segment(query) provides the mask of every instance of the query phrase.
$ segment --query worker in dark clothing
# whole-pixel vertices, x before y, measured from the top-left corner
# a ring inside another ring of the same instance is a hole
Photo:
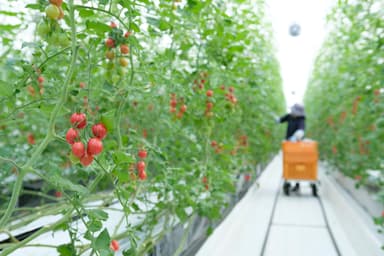
[[[289,113],[279,118],[278,118],[277,122],[280,123],[287,122],[286,140],[288,140],[295,141],[300,140],[304,137],[305,125],[305,117],[304,108],[301,104],[296,104],[291,107],[291,113]]]
[[[305,115],[304,108],[302,105],[298,104],[294,104],[291,108],[291,112],[275,120],[279,123],[287,122],[286,140],[293,141],[299,141],[303,139],[304,138],[305,126]],[[292,191],[297,191],[300,187],[299,183],[295,183],[297,184],[293,187]]]

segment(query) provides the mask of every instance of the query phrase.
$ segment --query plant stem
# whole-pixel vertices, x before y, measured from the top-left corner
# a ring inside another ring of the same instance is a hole
[[[65,48],[57,52],[52,55],[47,57],[39,66],[39,68],[43,67],[46,63],[57,56],[61,55],[61,54],[70,49],[72,48],[70,47],[66,47],[68,48]],[[33,72],[32,72],[28,74],[27,77],[24,78],[21,84],[25,84],[30,77],[32,73],[35,73]]]
[[[77,55],[76,36],[76,30],[74,12],[73,4],[73,0],[69,0],[69,11],[71,23],[72,39],[72,57],[70,65],[68,70],[59,102],[56,105],[50,117],[47,134],[43,140],[39,145],[34,151],[29,159],[21,169],[19,174],[14,185],[12,195],[6,211],[0,220],[0,228],[3,228],[7,223],[13,212],[15,207],[22,188],[23,179],[27,173],[31,171],[33,165],[38,159],[49,143],[52,139],[55,133],[54,131],[56,118],[59,112],[62,108],[67,98],[68,92],[69,83],[71,79],[75,65]]]
[[[31,235],[27,238],[3,250],[1,255],[4,256],[8,255],[18,249],[24,246],[29,242],[41,235],[49,231],[53,230],[58,226],[67,222],[70,216],[71,216],[72,210],[67,213],[67,214],[63,216],[63,218],[59,220],[59,221],[48,226],[46,226],[37,231]]]
[[[0,156],[0,160],[5,162],[9,162],[10,163],[19,169],[20,169],[20,167],[14,160]]]
[[[125,95],[120,103],[116,112],[116,128],[118,144],[118,148],[121,149],[122,149],[123,145],[122,146],[121,128],[120,126],[122,111],[127,101],[129,95],[129,91],[127,90]],[[131,49],[131,54],[129,54],[130,67],[131,69],[130,76],[130,80],[128,86],[129,87],[131,87],[133,83],[134,75],[133,58],[132,54],[132,50]],[[129,15],[129,24],[128,31],[131,31],[131,22],[132,24],[131,17],[132,15]],[[129,8],[129,13],[131,14],[131,8]]]
[[[121,24],[127,29],[129,29],[125,24],[120,18],[120,17],[116,15],[109,10],[106,10],[94,7],[78,5],[74,5],[75,9],[88,9],[96,11],[105,13],[117,19],[120,23]]]
[[[177,249],[174,254],[174,256],[176,256],[180,255],[184,248],[188,235],[194,219],[193,215],[189,220],[187,228],[184,231],[182,239]]]
[[[13,233],[11,233],[7,230],[0,230],[0,234],[3,233],[9,236],[10,240],[13,242],[18,242],[20,241],[16,239],[12,234]]]

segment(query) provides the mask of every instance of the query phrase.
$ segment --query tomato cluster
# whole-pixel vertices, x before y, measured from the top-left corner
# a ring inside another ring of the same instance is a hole
[[[177,101],[176,94],[172,93],[171,95],[170,104],[170,113],[174,114],[178,119],[180,119],[184,116],[183,115],[187,110],[187,104],[186,106],[183,102],[183,99],[181,98],[178,100]],[[177,107],[179,104],[179,110],[177,113]]]
[[[106,51],[105,56],[108,61],[107,69],[108,68],[107,74],[107,78],[108,78],[113,82],[115,82],[122,77],[121,76],[125,74],[125,70],[124,68],[128,66],[129,62],[126,56],[130,53],[130,49],[128,45],[128,39],[131,34],[130,32],[123,32],[123,30],[119,29],[115,21],[110,23],[111,30],[108,34],[108,36],[105,42]],[[118,66],[117,73],[111,71],[114,71],[117,64]]]
[[[225,94],[226,100],[230,102],[234,105],[237,103],[237,99],[235,95],[234,94],[234,89],[233,87],[229,87],[228,89],[228,93]],[[226,86],[222,87],[225,91],[225,87]]]
[[[33,77],[34,77],[27,87],[27,89],[29,93],[32,97],[34,97],[36,93],[35,86],[37,84],[39,88],[39,94],[42,95],[43,95],[44,91],[44,87],[43,85],[45,80],[43,76],[41,74],[41,70],[33,65],[34,74]]]
[[[79,131],[85,128],[87,124],[86,115],[83,113],[73,113],[70,119],[72,126],[66,133],[66,140],[71,146],[73,155],[80,160],[80,162],[83,166],[87,166],[91,164],[94,160],[94,156],[100,154],[103,149],[102,139],[106,138],[107,131],[106,127],[101,123],[96,124],[92,126],[92,132],[94,136],[88,140],[87,149],[83,143],[80,138]]]
[[[217,141],[213,140],[211,142],[211,147],[214,149],[216,154],[218,154],[222,152],[224,148],[223,145],[217,143]]]
[[[143,149],[140,149],[138,153],[138,156],[141,160],[138,161],[136,165],[136,167],[138,171],[138,176],[140,180],[145,180],[147,177],[147,175],[145,171],[146,167],[144,160],[147,156],[147,151]]]
[[[50,0],[50,4],[46,6],[45,11],[46,17],[42,19],[40,23],[37,26],[37,32],[40,37],[45,40],[50,44],[55,45],[66,47],[71,43],[64,29],[60,27],[59,21],[64,18],[64,12],[62,6],[63,0]]]
[[[211,90],[207,90],[206,95],[208,99],[207,98],[206,105],[205,114],[207,117],[211,117],[213,114],[212,110],[213,106],[214,105],[212,101],[210,101],[210,98],[213,97],[213,91]]]
[[[199,90],[203,90],[205,86],[206,80],[208,77],[208,72],[204,71],[200,72],[200,73],[198,78],[194,80],[194,85],[192,87],[193,90],[195,91],[199,89]]]

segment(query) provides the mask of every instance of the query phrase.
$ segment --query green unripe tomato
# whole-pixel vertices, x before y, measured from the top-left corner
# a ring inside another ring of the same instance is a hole
[[[115,84],[119,82],[121,78],[120,75],[116,74],[112,75],[112,83]]]
[[[60,45],[63,47],[66,47],[70,45],[70,41],[68,37],[65,33],[59,33],[58,37]]]
[[[127,71],[126,68],[120,67],[119,67],[117,71],[119,72],[117,73],[121,76],[124,76],[125,75]]]
[[[38,24],[37,28],[37,32],[40,37],[46,37],[50,31],[49,25],[46,23],[44,22],[42,22]]]
[[[53,32],[49,38],[48,43],[55,45],[61,44],[60,43],[60,36],[56,31],[54,34]]]
[[[115,67],[115,63],[114,62],[111,62],[107,63],[107,69],[109,70],[113,70]]]
[[[58,19],[59,15],[60,15],[60,11],[58,7],[55,5],[51,4],[47,6],[45,10],[47,16],[52,19]]]

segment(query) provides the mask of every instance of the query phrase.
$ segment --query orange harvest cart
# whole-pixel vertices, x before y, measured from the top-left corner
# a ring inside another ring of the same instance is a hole
[[[283,190],[286,195],[289,195],[290,189],[290,181],[308,181],[311,183],[312,195],[317,196],[318,169],[318,146],[316,141],[303,141],[295,142],[285,141],[282,143],[283,159],[283,180],[284,178]]]

